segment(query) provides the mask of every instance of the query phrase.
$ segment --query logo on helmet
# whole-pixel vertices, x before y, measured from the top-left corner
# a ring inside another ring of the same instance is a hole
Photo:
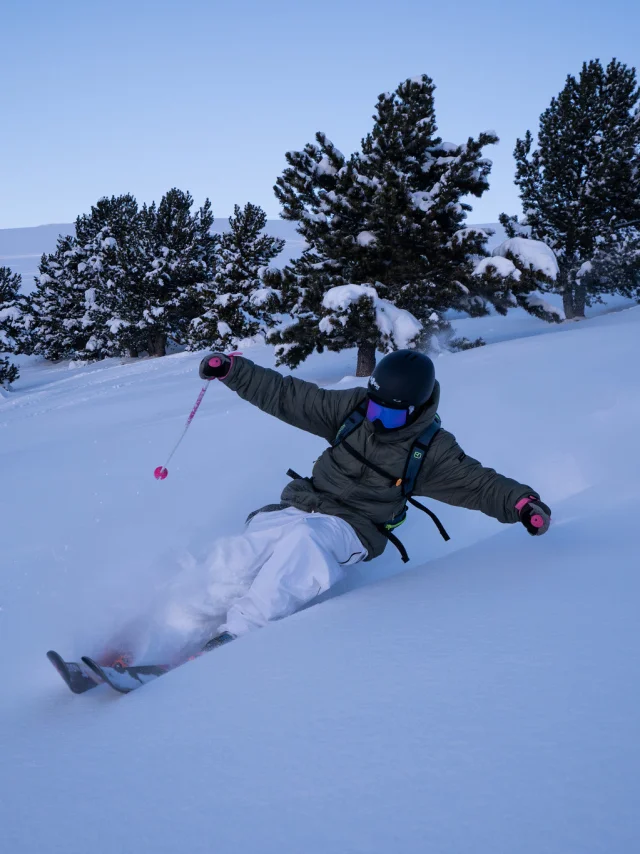
[[[377,390],[381,389],[378,383],[375,379],[374,377],[371,377],[369,381],[369,387],[373,387]]]

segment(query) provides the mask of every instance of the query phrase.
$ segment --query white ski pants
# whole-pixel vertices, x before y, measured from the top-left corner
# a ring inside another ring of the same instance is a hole
[[[319,513],[306,513],[291,507],[282,510],[258,513],[251,520],[242,535],[220,539],[205,561],[186,570],[169,588],[154,621],[169,651],[198,646],[219,632],[227,631],[237,636],[261,627],[268,622],[288,616],[327,590],[343,577],[344,568],[364,560],[368,554],[351,525],[339,518]]]
[[[220,630],[239,635],[262,626],[267,622],[288,616],[327,590],[343,577],[344,567],[360,562],[366,557],[367,552],[350,525],[340,518],[318,513],[309,514],[294,508],[287,508],[280,511],[258,513],[248,524],[244,538],[250,545],[254,556],[251,571],[254,578],[246,594],[235,600],[228,609],[225,622]]]

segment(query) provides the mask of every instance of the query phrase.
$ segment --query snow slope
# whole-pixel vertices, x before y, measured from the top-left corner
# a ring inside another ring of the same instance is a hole
[[[194,353],[124,364],[116,360],[74,370],[28,362],[14,392],[0,400],[0,512],[2,559],[0,578],[0,841],[10,854],[215,851],[252,852],[441,852],[445,854],[626,854],[640,847],[638,808],[639,738],[638,552],[635,529],[640,492],[640,382],[637,371],[640,309],[635,308],[542,334],[438,359],[443,421],[470,454],[537,487],[553,508],[555,524],[544,539],[458,508],[435,507],[454,539],[447,545],[417,512],[400,532],[413,559],[407,572],[392,549],[374,563],[355,568],[344,593],[185,666],[126,698],[101,688],[81,698],[70,695],[43,656],[51,646],[68,655],[99,652],[101,640],[152,599],[155,591],[195,561],[206,561],[216,537],[238,530],[246,512],[277,497],[289,466],[306,473],[324,443],[257,412],[219,385],[212,385],[163,483],[151,476],[179,434],[200,387]],[[297,374],[335,388],[352,384],[353,352],[312,357]],[[270,365],[271,351],[257,347],[246,355]]]

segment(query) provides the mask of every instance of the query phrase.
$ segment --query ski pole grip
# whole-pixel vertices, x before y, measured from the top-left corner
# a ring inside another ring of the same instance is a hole
[[[218,357],[212,357],[214,358],[210,359],[208,363],[210,367],[217,368],[218,366],[219,368],[222,363],[220,358]]]

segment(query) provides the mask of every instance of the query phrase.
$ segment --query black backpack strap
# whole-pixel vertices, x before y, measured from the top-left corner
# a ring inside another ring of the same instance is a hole
[[[405,547],[398,537],[385,527],[385,525],[377,525],[378,530],[382,534],[393,544],[400,554],[403,563],[409,562],[409,557]]]
[[[365,418],[366,414],[366,402],[363,402],[349,415],[338,431],[335,438],[331,443],[332,447],[336,447],[338,445],[361,425]]]
[[[411,504],[424,512],[430,517],[438,529],[439,533],[445,541],[449,541],[450,537],[439,519],[432,511],[410,496],[406,498]]]
[[[413,491],[418,477],[431,443],[441,426],[441,418],[436,414],[430,425],[426,428],[413,445],[407,461],[402,481],[402,486],[404,495],[409,496]]]
[[[441,418],[436,414],[432,422],[418,438],[412,448],[406,465],[402,483],[403,490],[408,502],[427,514],[432,519],[444,541],[449,541],[450,537],[441,522],[435,514],[425,506],[413,498],[411,494],[415,488],[416,482],[432,441],[441,427]]]

